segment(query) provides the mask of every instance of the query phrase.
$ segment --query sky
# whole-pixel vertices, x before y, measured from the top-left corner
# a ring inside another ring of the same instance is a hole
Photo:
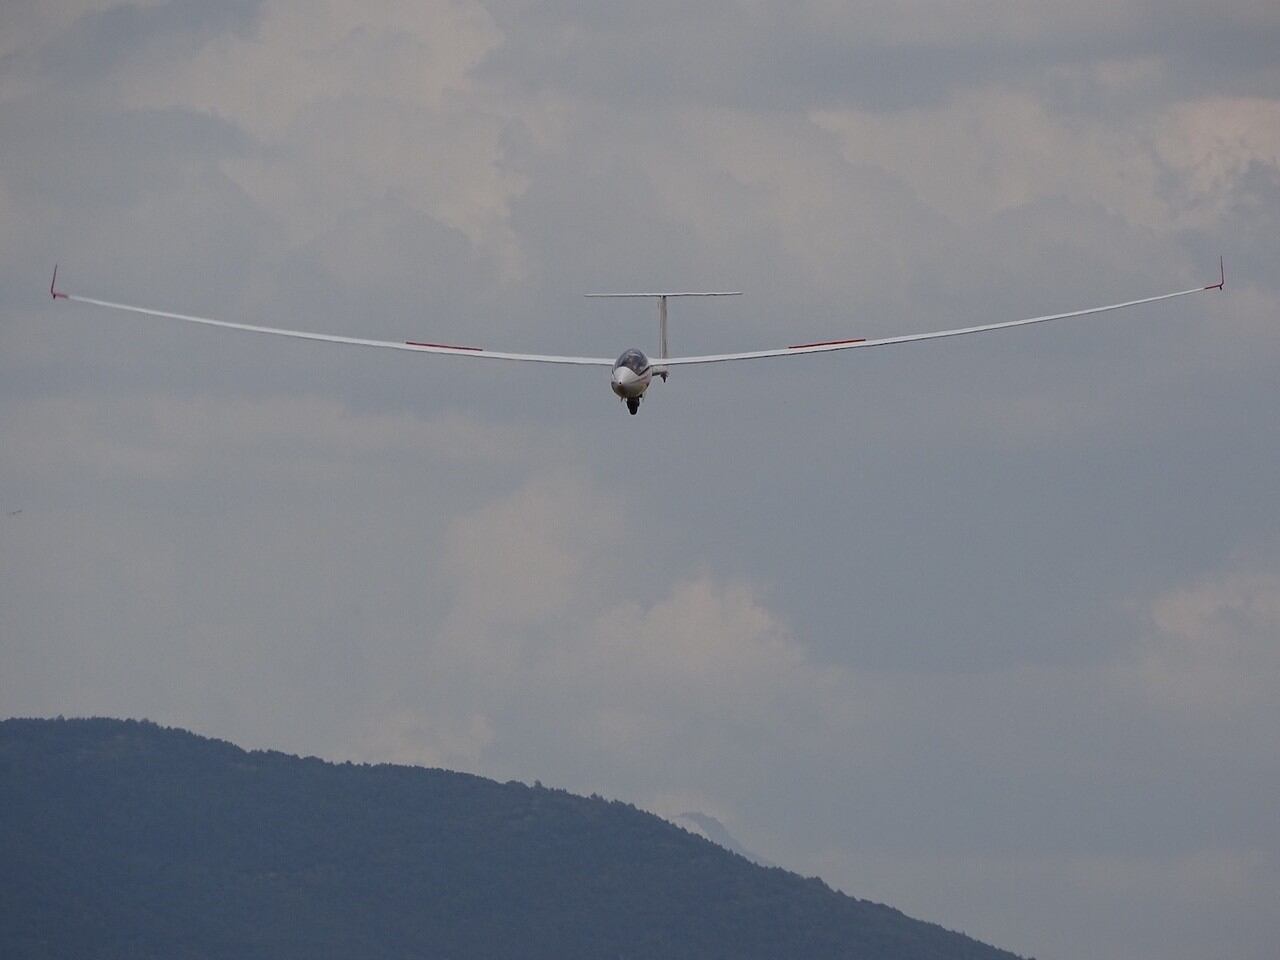
[[[341,759],[429,764],[620,798],[667,816],[702,810],[765,860],[1041,960],[1270,959],[1280,938],[1280,510],[1280,7],[1262,0],[711,2],[424,2],[5,0],[0,28],[0,715],[144,717],[252,746]],[[744,297],[673,304],[672,351],[706,353],[984,324],[1214,283],[1224,254],[1228,289],[1117,314],[984,336],[778,362],[679,369],[629,418],[601,369],[474,363],[211,331],[49,301],[50,267],[71,292],[226,319],[370,337],[603,356],[658,342],[651,303],[583,299],[584,292],[645,288],[742,289]]]

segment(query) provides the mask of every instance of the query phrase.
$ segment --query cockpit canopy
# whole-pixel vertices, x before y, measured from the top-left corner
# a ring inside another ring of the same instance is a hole
[[[639,376],[650,367],[650,362],[646,355],[639,349],[631,348],[622,353],[614,364],[614,370],[623,366]]]

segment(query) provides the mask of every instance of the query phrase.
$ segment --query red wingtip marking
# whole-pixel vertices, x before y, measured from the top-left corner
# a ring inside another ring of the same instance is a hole
[[[865,338],[855,338],[857,339],[834,340],[794,345],[789,346],[787,349],[800,349],[824,346],[832,346],[865,342]]]
[[[470,351],[483,352],[483,348],[439,343],[421,342],[413,341],[405,341],[406,345],[410,346],[460,350]]]

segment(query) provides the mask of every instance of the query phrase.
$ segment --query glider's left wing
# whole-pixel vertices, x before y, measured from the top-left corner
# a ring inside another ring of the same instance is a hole
[[[875,339],[840,339],[798,344],[783,348],[713,355],[662,358],[661,363],[666,366],[701,364],[810,354],[938,339],[1086,316],[1182,297],[1211,290],[1223,290],[1225,283],[1225,272],[1220,258],[1220,282],[1205,286],[1108,305],[1037,317],[931,332]]]
[[[345,345],[385,348],[411,352],[505,360],[578,365],[613,366],[614,360],[605,358],[527,354],[486,350],[481,348],[420,341],[387,341],[309,332],[218,320],[140,307],[71,294],[56,290],[56,266],[50,292],[54,298],[148,316],[234,330]]]

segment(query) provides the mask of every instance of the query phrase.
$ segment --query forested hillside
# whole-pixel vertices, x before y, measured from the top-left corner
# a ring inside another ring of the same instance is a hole
[[[842,896],[817,880],[759,866],[626,804],[433,769],[329,763],[271,752],[245,752],[230,744],[143,722],[100,720],[11,720],[0,723],[0,958],[274,958],[488,958],[882,958],[896,960],[996,960],[1013,956],[883,906]]]

